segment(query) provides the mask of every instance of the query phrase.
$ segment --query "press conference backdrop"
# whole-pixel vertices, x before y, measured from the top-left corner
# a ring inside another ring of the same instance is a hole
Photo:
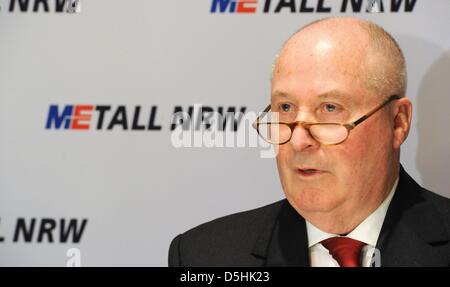
[[[194,119],[202,119],[199,108],[218,113],[233,112],[256,113],[269,103],[270,75],[273,60],[283,42],[302,25],[320,18],[334,16],[354,16],[375,21],[395,36],[404,51],[408,65],[408,94],[414,105],[414,117],[410,136],[402,148],[401,160],[407,171],[424,186],[450,198],[450,112],[450,0],[349,1],[341,0],[306,1],[258,0],[131,0],[88,0],[76,1],[0,0],[0,266],[166,266],[169,241],[176,235],[203,222],[228,214],[258,207],[283,198],[274,158],[261,157],[262,147],[180,147],[173,144],[172,130],[178,126],[172,116],[178,112],[190,113]],[[237,133],[244,128],[235,117],[236,129],[228,122],[228,134]],[[220,130],[221,125],[212,125],[212,129]]]

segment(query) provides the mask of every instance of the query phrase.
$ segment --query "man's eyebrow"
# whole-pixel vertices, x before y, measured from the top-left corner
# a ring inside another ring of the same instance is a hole
[[[320,94],[316,97],[316,98],[320,100],[338,100],[348,105],[352,105],[353,106],[355,105],[354,101],[354,97],[350,94],[337,90],[331,90]],[[271,97],[289,98],[291,96],[287,93],[279,90],[277,90],[272,93]]]
[[[289,97],[288,93],[286,93],[282,91],[277,90],[273,92],[271,96],[272,97],[280,97],[285,98]]]
[[[346,104],[354,106],[355,104],[354,100],[354,96],[351,95],[344,92],[342,92],[338,90],[332,90],[318,95],[317,98],[321,99],[322,100],[338,100]]]

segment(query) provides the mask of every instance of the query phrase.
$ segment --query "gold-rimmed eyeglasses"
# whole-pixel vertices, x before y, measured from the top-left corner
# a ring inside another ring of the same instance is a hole
[[[261,137],[263,139],[269,143],[277,145],[281,145],[289,142],[296,127],[300,125],[309,132],[310,136],[319,142],[326,145],[336,145],[342,143],[348,138],[350,131],[378,111],[391,102],[401,98],[397,95],[392,95],[379,105],[357,120],[353,122],[345,124],[339,123],[313,123],[300,121],[290,122],[281,122],[279,121],[261,122],[261,120],[270,110],[271,106],[270,103],[253,124],[253,126]]]

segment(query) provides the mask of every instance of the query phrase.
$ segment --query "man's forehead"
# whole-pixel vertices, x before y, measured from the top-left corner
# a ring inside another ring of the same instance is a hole
[[[326,25],[322,28],[318,27],[311,27],[292,36],[283,46],[275,62],[273,74],[289,74],[300,70],[322,68],[329,68],[343,70],[342,67],[349,74],[357,75],[360,71],[361,63],[365,62],[367,57],[369,41],[368,35],[361,30],[360,27],[354,27],[350,30],[347,22],[345,25],[338,25],[340,28]]]
[[[303,97],[309,95],[314,95],[314,99],[321,100],[330,99],[334,99],[349,103],[361,101],[360,93],[369,93],[364,80],[366,66],[361,58],[334,54],[329,56],[315,57],[312,55],[293,55],[293,57],[281,59],[274,68],[272,76],[272,96],[281,97]],[[327,51],[328,47],[325,46],[320,48]],[[324,43],[319,45],[325,45]]]
[[[311,46],[301,45],[289,48],[283,49],[280,54],[276,59],[273,72],[276,74],[283,74],[283,75],[301,72],[313,71],[317,71],[317,69],[331,69],[350,75],[357,76],[365,65],[370,55],[367,49],[360,49],[355,46],[346,47],[347,45],[323,40],[315,43]]]
[[[329,43],[333,42],[352,46],[356,44],[359,46],[365,46],[369,41],[369,36],[367,31],[364,27],[363,20],[352,18],[337,18],[321,21],[307,26],[299,30],[288,39],[283,46],[283,48],[288,47],[292,47],[305,45],[308,46],[315,45],[320,42],[324,43],[328,42]]]

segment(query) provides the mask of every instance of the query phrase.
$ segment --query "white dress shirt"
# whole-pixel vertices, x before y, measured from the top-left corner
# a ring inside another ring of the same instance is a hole
[[[390,203],[395,192],[398,182],[398,178],[397,178],[389,194],[376,210],[371,214],[352,231],[345,236],[368,244],[362,249],[362,266],[367,267],[371,265],[372,257],[375,251],[375,247]],[[339,235],[327,233],[319,229],[306,220],[308,243],[310,258],[310,266],[315,267],[339,267],[338,263],[331,255],[328,250],[319,242],[332,237],[339,237]]]

